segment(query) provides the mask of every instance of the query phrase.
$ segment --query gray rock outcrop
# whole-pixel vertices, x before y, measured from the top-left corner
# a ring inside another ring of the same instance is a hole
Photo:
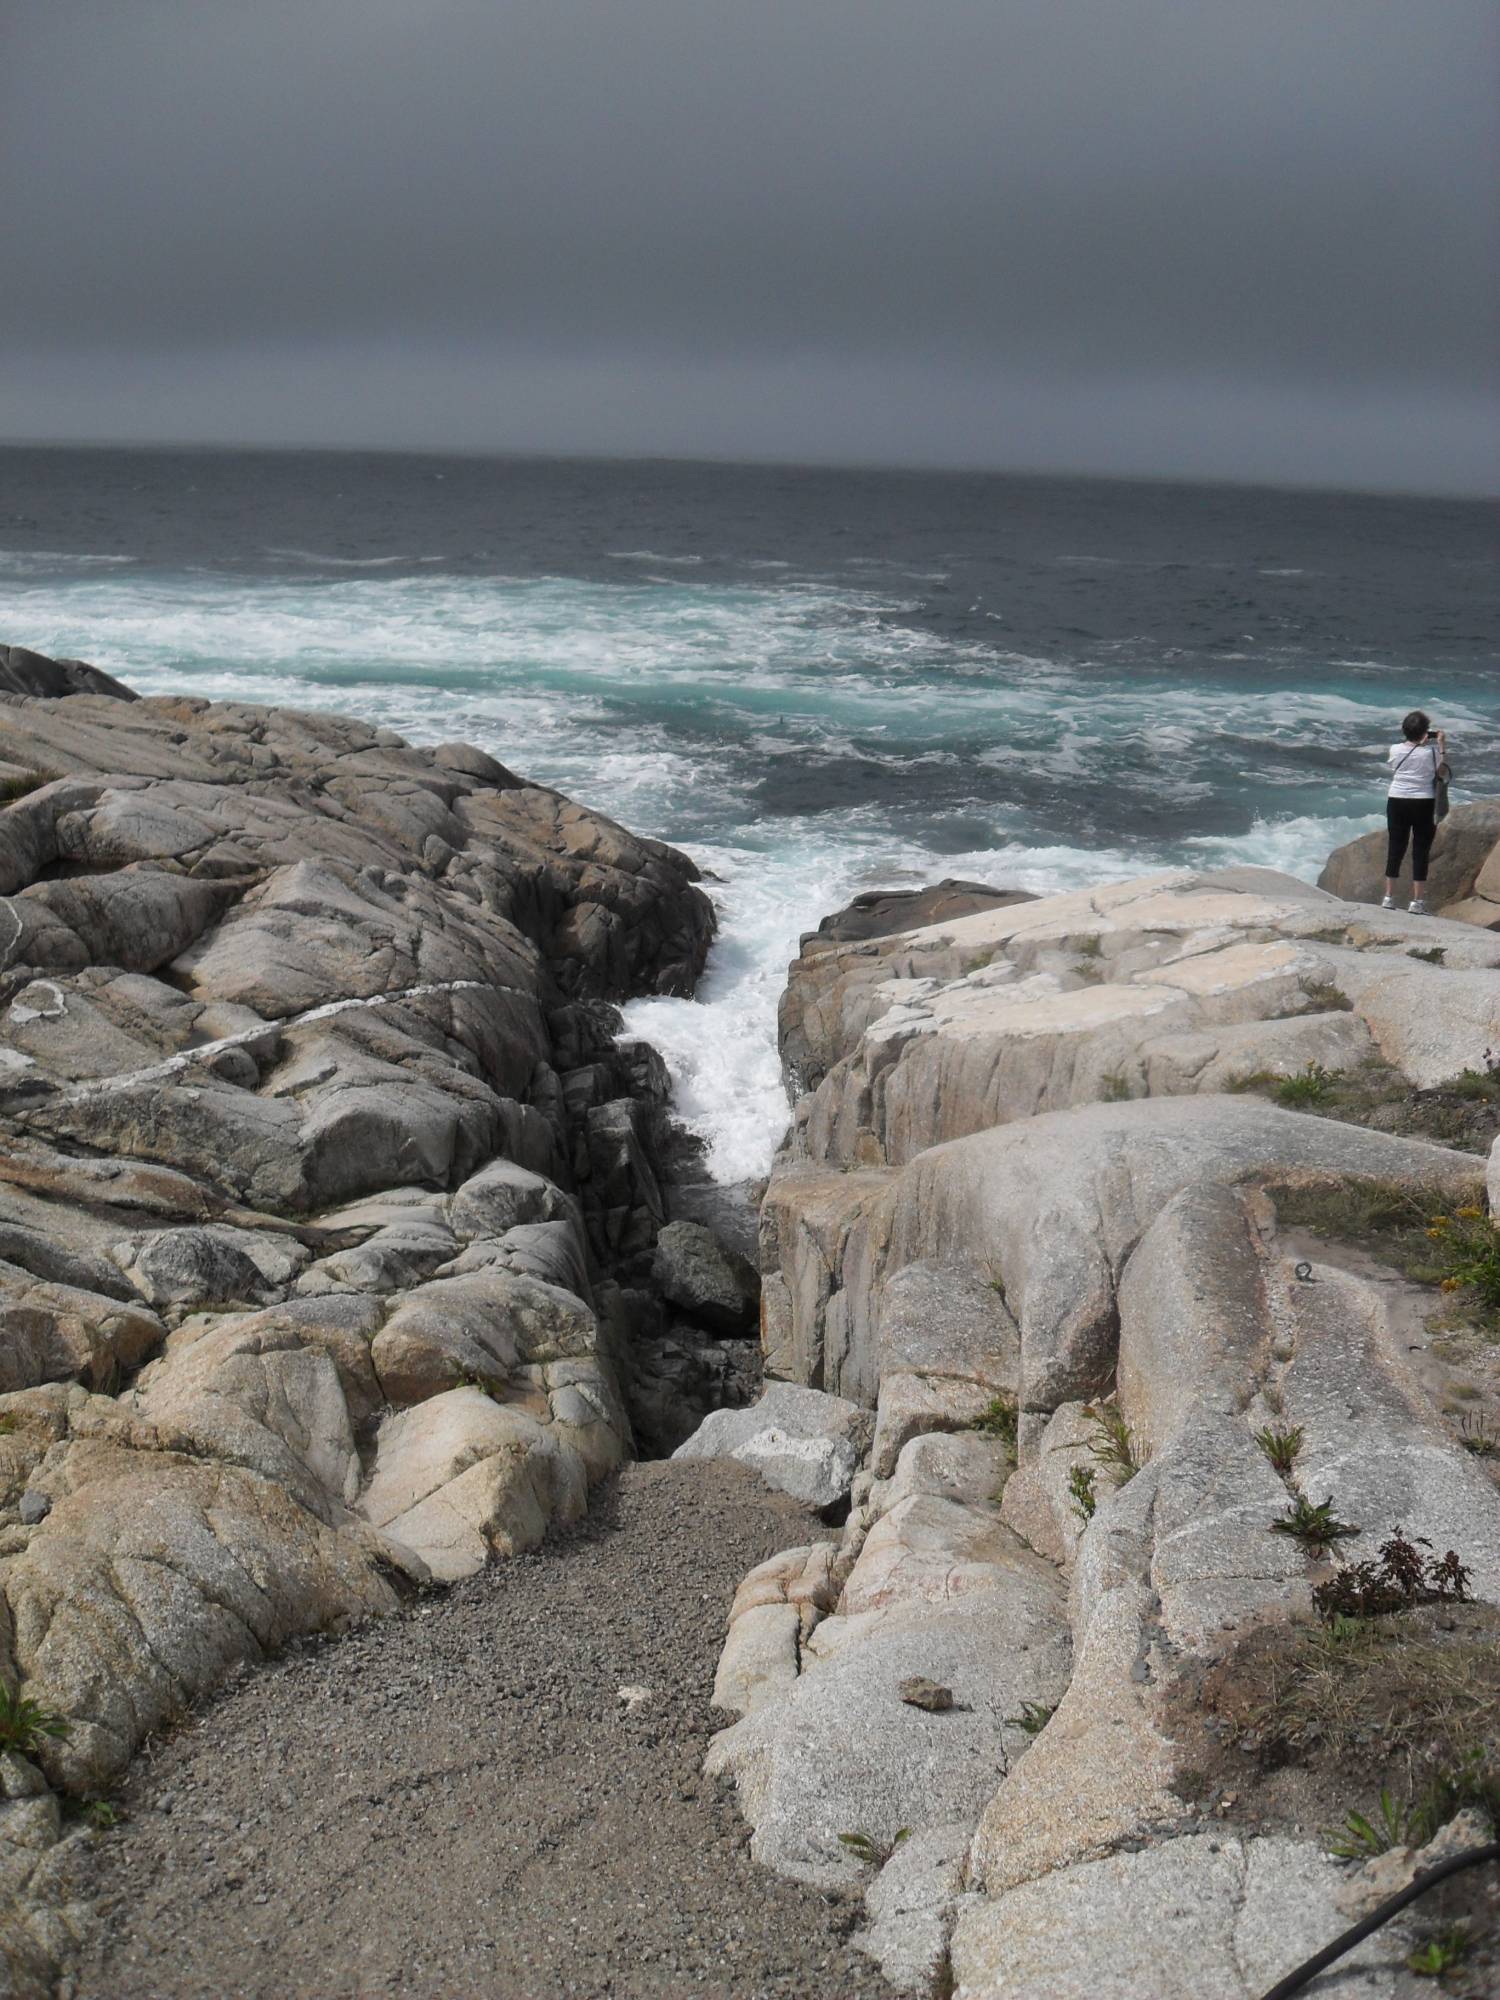
[[[67,1930],[46,1858],[60,1825],[47,1785],[90,1793],[237,1662],[390,1609],[420,1583],[465,1575],[495,1554],[531,1547],[631,1450],[631,1354],[617,1310],[622,1288],[647,1281],[664,1210],[658,1176],[667,1077],[655,1053],[616,1041],[615,999],[692,989],[714,922],[690,862],[458,745],[427,749],[334,715],[76,693],[64,663],[42,697],[0,695],[0,766],[23,774],[0,825],[0,1680],[67,1728],[28,1746],[52,1836],[37,1842],[34,1797],[0,1802],[0,1857],[19,1840],[26,1864],[0,1877],[5,1950],[41,1982]],[[12,648],[5,673],[29,688],[41,672]]]
[[[1295,1806],[1237,1812],[1250,1743],[1236,1747],[1210,1819],[1193,1759],[1183,1718],[1209,1676],[1249,1672],[1261,1646],[1316,1630],[1313,1588],[1335,1565],[1372,1561],[1399,1528],[1463,1563],[1476,1614],[1500,1605],[1500,1495],[1484,1446],[1500,1418],[1500,1378],[1482,1330],[1456,1333],[1433,1269],[1382,1241],[1382,1228],[1442,1236],[1456,1215],[1483,1233],[1489,1125],[1455,1123],[1459,1146],[1379,1126],[1371,1108],[1493,1101],[1500,948],[1481,929],[1365,909],[1265,870],[1170,875],[944,920],[895,939],[823,944],[797,962],[785,1057],[797,1114],[762,1205],[763,1342],[768,1376],[835,1393],[875,1413],[873,1448],[835,1551],[788,1550],[751,1573],[732,1609],[715,1698],[738,1719],[713,1742],[707,1768],[734,1779],[759,1860],[801,1880],[862,1885],[869,1919],[861,1940],[901,1991],[986,2000],[1017,1994],[1252,2000],[1343,1928],[1358,1888]],[[1334,1995],[1414,1993],[1400,1929],[1372,1939],[1318,1982]],[[1343,1531],[1330,1553],[1282,1531],[1295,1499],[1334,1507]],[[954,1707],[928,1710],[901,1699],[913,1676],[951,1691]]]
[[[53,698],[77,694],[101,695],[132,702],[138,698],[134,691],[103,670],[78,660],[52,658],[21,646],[0,644],[0,694]]]

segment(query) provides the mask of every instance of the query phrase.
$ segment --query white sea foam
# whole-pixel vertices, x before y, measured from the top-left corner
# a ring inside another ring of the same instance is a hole
[[[351,569],[376,569],[414,563],[436,563],[446,560],[442,555],[412,556],[399,554],[364,558],[342,557],[291,548],[267,547],[265,552],[270,555],[311,565]]]
[[[1172,862],[1258,862],[1312,878],[1331,848],[1374,822],[1378,789],[1368,818],[1265,815],[1242,834],[1208,834],[1170,849],[1130,838],[1131,796],[1204,800],[1231,775],[1266,802],[1299,771],[1233,745],[1281,745],[1286,758],[1309,733],[1384,742],[1388,696],[1380,681],[1288,694],[1279,681],[1200,684],[1166,662],[1153,674],[1084,669],[926,630],[887,565],[859,585],[786,577],[725,587],[680,574],[658,586],[627,570],[613,583],[448,574],[248,577],[133,569],[129,558],[54,557],[0,564],[0,630],[44,652],[90,659],[147,693],[175,692],[345,711],[424,742],[466,737],[518,769],[688,850],[716,874],[721,928],[698,999],[634,1002],[627,1023],[665,1052],[684,1117],[709,1140],[714,1171],[729,1180],[763,1173],[787,1116],[775,1049],[776,1005],[799,935],[858,890],[958,876],[1044,893],[1127,876]],[[890,809],[852,785],[847,808],[760,819],[763,788],[794,800],[798,779],[835,788],[853,765],[879,764],[884,784],[933,787],[927,839],[898,832]],[[1108,761],[1121,824],[1107,847],[1039,838],[1023,786],[1053,779],[1086,800]],[[993,769],[993,797],[937,803],[964,761]],[[420,558],[337,559],[304,550],[283,559],[377,573]],[[962,853],[930,844],[956,825],[994,838]],[[700,560],[632,550],[618,560],[692,570]]]
[[[649,550],[609,552],[610,559],[618,561],[647,562],[666,567],[678,566],[689,567],[701,566],[705,558],[700,554],[692,553],[677,555],[660,554]]]

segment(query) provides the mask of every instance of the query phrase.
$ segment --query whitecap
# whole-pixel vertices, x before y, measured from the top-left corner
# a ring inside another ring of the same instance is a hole
[[[668,555],[646,550],[637,551],[608,552],[609,559],[620,561],[635,561],[648,562],[664,566],[700,566],[705,558],[699,554]]]
[[[312,566],[354,569],[376,569],[414,563],[432,563],[444,561],[444,556],[410,556],[401,554],[361,558],[349,558],[290,548],[268,547],[263,552],[278,558],[297,561]]]

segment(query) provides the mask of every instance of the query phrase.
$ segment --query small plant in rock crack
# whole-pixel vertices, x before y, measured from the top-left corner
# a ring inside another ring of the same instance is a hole
[[[1446,955],[1446,948],[1438,946],[1425,949],[1412,948],[1406,954],[1409,958],[1434,965],[1442,965]]]
[[[1424,1537],[1406,1538],[1400,1525],[1373,1558],[1341,1569],[1312,1591],[1314,1607],[1325,1621],[1378,1616],[1424,1603],[1468,1600],[1470,1572],[1451,1549],[1440,1558],[1422,1552],[1432,1547]]]
[[[505,1402],[504,1392],[492,1382],[483,1379],[473,1374],[461,1374],[453,1386],[474,1389],[494,1401]]]
[[[45,1740],[66,1738],[71,1726],[66,1719],[33,1699],[13,1694],[0,1684],[0,1751],[13,1751],[25,1755],[41,1748]]]
[[[1370,1859],[1394,1848],[1419,1843],[1424,1834],[1420,1815],[1414,1813],[1410,1802],[1401,1803],[1387,1786],[1381,1788],[1377,1816],[1374,1820],[1352,1809],[1339,1827],[1325,1835],[1327,1851],[1338,1858],[1354,1860]]]
[[[1254,1433],[1254,1440],[1276,1472],[1283,1478],[1289,1477],[1303,1441],[1304,1433],[1301,1427],[1268,1427]]]
[[[1288,1535],[1309,1547],[1324,1548],[1339,1539],[1360,1533],[1359,1527],[1340,1521],[1333,1513],[1333,1500],[1331,1495],[1316,1504],[1300,1492],[1294,1494],[1285,1514],[1270,1524],[1271,1531]]]
[[[1329,1095],[1338,1078],[1337,1073],[1331,1072],[1320,1064],[1310,1061],[1301,1072],[1282,1080],[1275,1090],[1276,1101],[1288,1107],[1322,1103]]]
[[[1460,1418],[1459,1429],[1461,1445],[1465,1450],[1478,1457],[1489,1457],[1500,1453],[1500,1441],[1489,1431],[1483,1412],[1466,1412]]]
[[[11,803],[53,781],[53,774],[34,770],[18,772],[8,777],[0,778],[0,805]]]
[[[861,1863],[878,1869],[885,1863],[899,1846],[910,1837],[911,1828],[902,1827],[888,1845],[880,1843],[864,1830],[839,1833],[837,1837],[841,1845]]]
[[[18,1429],[18,1420],[14,1414],[7,1412],[0,1415],[0,1436],[12,1435]]]
[[[1106,1404],[1086,1406],[1083,1414],[1093,1433],[1087,1441],[1087,1449],[1098,1464],[1116,1472],[1116,1486],[1123,1486],[1140,1468],[1143,1460],[1137,1449],[1133,1435],[1118,1405]]]
[[[1303,987],[1303,993],[1311,1004],[1310,1011],[1330,1012],[1335,1011],[1353,1011],[1353,1003],[1349,996],[1335,984],[1328,982],[1309,981]]]
[[[1119,1071],[1107,1072],[1101,1079],[1100,1088],[1101,1101],[1106,1103],[1130,1101],[1133,1094],[1129,1083],[1123,1072]]]
[[[1438,1978],[1460,1966],[1467,1955],[1470,1943],[1469,1932],[1461,1922],[1428,1935],[1407,1957],[1406,1966],[1417,1975]]]
[[[1086,1523],[1093,1518],[1097,1508],[1096,1477],[1094,1470],[1090,1467],[1074,1466],[1069,1474],[1068,1486],[1072,1508],[1080,1520]]]
[[[123,1823],[127,1816],[123,1809],[107,1798],[95,1797],[65,1801],[64,1808],[65,1815],[84,1824],[92,1831],[101,1832],[110,1830]]]
[[[1046,1704],[1029,1700],[1022,1700],[1017,1714],[1003,1718],[1006,1724],[1017,1728],[1030,1738],[1038,1736],[1047,1725],[1056,1711],[1057,1704]]]
[[[1080,957],[1091,960],[1098,960],[1102,955],[1102,939],[1097,934],[1081,937],[1074,945],[1074,951]]]
[[[1432,1216],[1427,1231],[1428,1239],[1436,1245],[1441,1272],[1440,1289],[1446,1293],[1467,1290],[1487,1309],[1500,1308],[1500,1227],[1477,1204],[1457,1208],[1451,1215],[1443,1213]]]
[[[1447,1088],[1464,1098],[1482,1100],[1500,1097],[1500,1058],[1493,1049],[1486,1048],[1481,1070],[1468,1065]]]
[[[974,1422],[974,1429],[1005,1444],[1014,1452],[1017,1439],[1018,1413],[1016,1399],[997,1394]]]

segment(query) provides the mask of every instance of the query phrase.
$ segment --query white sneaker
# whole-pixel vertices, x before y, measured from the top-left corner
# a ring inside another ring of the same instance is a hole
[[[1428,907],[1426,901],[1420,899],[1411,901],[1407,908],[1410,914],[1424,915],[1428,914]]]
[[[1396,907],[1396,900],[1391,896],[1387,895],[1382,898],[1381,907],[1384,910],[1394,910]]]

